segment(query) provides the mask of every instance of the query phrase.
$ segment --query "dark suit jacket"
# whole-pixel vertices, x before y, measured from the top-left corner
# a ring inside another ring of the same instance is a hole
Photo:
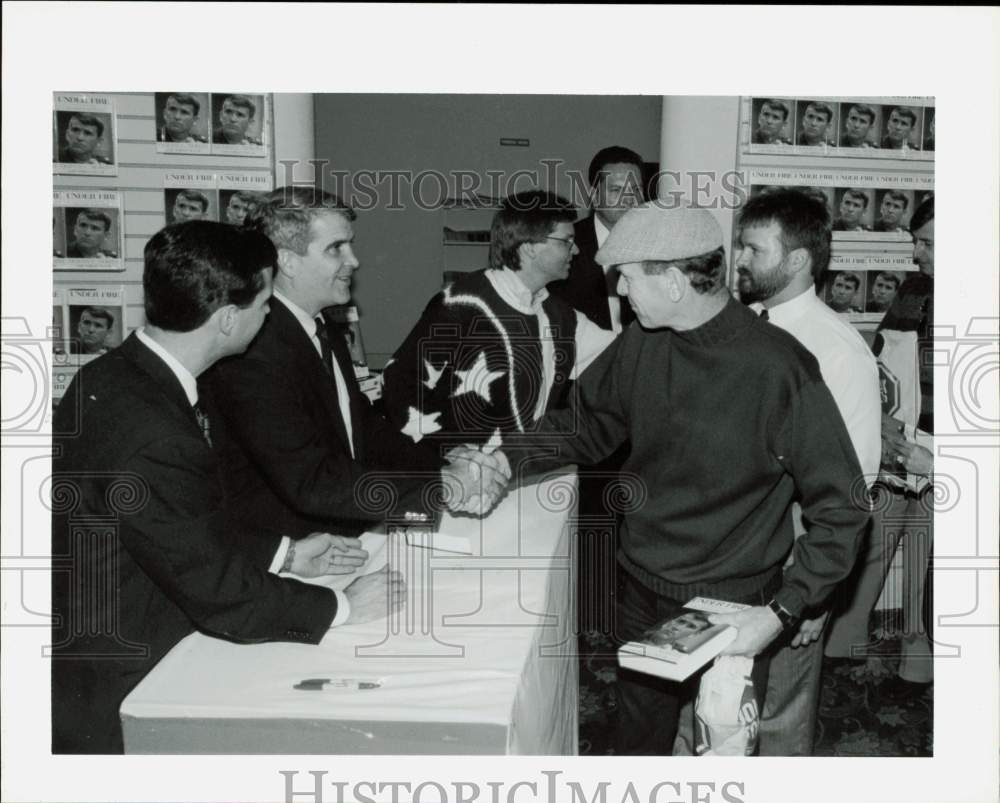
[[[226,469],[227,488],[240,515],[251,521],[265,522],[294,538],[319,530],[355,535],[384,519],[394,508],[393,499],[409,504],[421,481],[435,476],[443,461],[428,449],[419,448],[376,413],[358,387],[345,338],[333,336],[333,351],[348,386],[355,458],[351,456],[334,378],[324,369],[318,351],[295,317],[281,301],[273,298],[266,323],[245,354],[219,362],[206,376],[227,425],[219,440]],[[387,481],[395,489],[383,497]],[[422,478],[410,475],[424,471]]]
[[[574,238],[579,251],[573,258],[568,278],[547,285],[548,291],[585,315],[602,328],[608,330],[612,329],[608,300],[607,279],[602,267],[593,260],[598,249],[593,215],[577,222],[574,226]],[[621,299],[621,317],[623,328],[628,326],[636,317],[626,298]]]
[[[217,457],[206,443],[184,391],[168,367],[133,335],[121,346],[80,369],[54,418],[53,505],[53,634],[52,695],[53,753],[106,753],[123,751],[118,709],[125,696],[176,643],[196,628],[218,637],[240,642],[283,641],[318,643],[336,614],[336,599],[328,589],[282,579],[263,570],[279,543],[272,532],[253,556],[234,550],[225,535],[231,524],[226,511]]]

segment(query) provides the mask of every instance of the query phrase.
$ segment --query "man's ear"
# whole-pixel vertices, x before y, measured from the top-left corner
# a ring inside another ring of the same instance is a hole
[[[231,335],[237,324],[239,308],[233,304],[228,304],[218,309],[215,314],[218,316],[218,326],[219,330],[222,334],[227,336]]]
[[[277,254],[276,272],[281,274],[289,278],[293,278],[296,272],[298,264],[298,257],[299,255],[289,249],[278,247]]]
[[[790,272],[797,274],[805,270],[811,272],[811,259],[808,251],[804,248],[800,247],[795,249],[788,253],[786,265]]]
[[[519,244],[518,251],[521,261],[522,267],[529,261],[534,259],[536,252],[536,250],[539,244],[531,241]]]
[[[675,267],[669,267],[665,275],[667,294],[671,302],[677,303],[682,299],[686,291],[688,284],[687,278],[681,270]]]

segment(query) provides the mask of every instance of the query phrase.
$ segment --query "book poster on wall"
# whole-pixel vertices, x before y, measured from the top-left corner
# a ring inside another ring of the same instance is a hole
[[[211,149],[210,139],[212,126],[210,94],[202,92],[154,93],[154,118],[156,149],[158,153],[193,154],[209,154]]]
[[[54,315],[57,300],[61,302],[62,309],[58,316],[63,346],[61,354],[69,359],[58,359],[59,354],[54,347],[54,361],[64,367],[79,366],[121,345],[124,338],[125,312],[125,288],[121,286],[60,287],[62,297],[54,300]]]
[[[215,172],[172,172],[168,171],[164,176],[164,207],[165,223],[169,224],[193,220],[218,220],[219,204]]]
[[[113,101],[110,95],[55,93],[53,115],[53,170],[55,174],[110,176],[117,175],[117,132]]]
[[[258,200],[273,189],[273,179],[270,172],[226,171],[217,174],[217,185],[219,193],[219,221],[235,225],[242,225],[249,208]]]
[[[108,190],[65,190],[53,192],[53,268],[60,271],[124,271],[124,236],[121,192]]]
[[[844,97],[750,97],[741,99],[739,150],[744,154],[772,154],[798,156],[843,157],[866,159],[931,161],[934,157],[935,141],[935,108],[933,98],[879,97],[868,98]]]
[[[265,94],[217,93],[212,92],[211,97],[211,152],[217,155],[263,157],[267,154],[268,120],[268,107]]]

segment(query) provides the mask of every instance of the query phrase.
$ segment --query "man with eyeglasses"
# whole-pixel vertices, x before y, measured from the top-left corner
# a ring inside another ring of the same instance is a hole
[[[533,190],[508,196],[492,221],[489,269],[465,274],[437,294],[386,368],[384,396],[387,413],[395,425],[415,442],[501,446],[505,434],[531,432],[544,413],[564,401],[568,383],[611,342],[613,335],[547,292],[546,285],[569,274],[571,261],[578,250],[574,240],[575,209],[567,200],[546,191]]]

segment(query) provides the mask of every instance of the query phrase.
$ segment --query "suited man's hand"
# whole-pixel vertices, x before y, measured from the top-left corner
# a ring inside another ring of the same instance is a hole
[[[302,539],[293,542],[294,552],[290,572],[303,577],[315,577],[323,575],[335,575],[352,574],[368,560],[368,552],[359,546],[357,539],[326,533],[315,532]]]
[[[442,482],[448,487],[447,506],[454,512],[463,512],[481,516],[490,510],[504,493],[509,477],[509,466],[500,452],[501,461],[496,455],[487,455],[481,454],[481,459],[456,458],[454,462],[442,468],[441,472]]]
[[[404,579],[400,573],[385,566],[381,570],[359,577],[344,590],[350,605],[350,614],[345,624],[354,624],[372,621],[386,617],[389,613],[399,610],[405,603],[406,588]]]

